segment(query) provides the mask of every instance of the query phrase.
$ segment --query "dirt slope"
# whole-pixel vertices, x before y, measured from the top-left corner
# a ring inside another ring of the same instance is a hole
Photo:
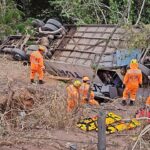
[[[39,126],[28,128],[11,128],[3,131],[3,128],[0,124],[0,150],[67,150],[70,145],[75,144],[79,150],[97,150],[97,132],[84,132],[79,129],[75,126],[71,128],[58,128],[56,129],[49,127],[43,125],[38,127]],[[14,81],[12,86],[18,89],[25,87],[31,86],[29,82],[29,66],[23,66],[21,62],[12,61],[7,59],[8,56],[4,56],[0,58],[0,95],[1,101],[4,95],[9,92],[8,90],[8,86],[11,81]],[[121,133],[109,135],[107,137],[107,150],[125,150],[129,148],[135,142],[135,138],[140,131],[141,127],[131,131],[126,131]],[[140,100],[137,105],[132,107],[127,106],[123,108],[118,100],[112,104],[107,104],[108,111],[112,111],[116,112],[121,115],[125,118],[132,118],[137,110],[141,104]],[[63,83],[56,80],[50,79],[46,74],[45,80],[46,84],[42,85],[38,85],[38,90],[43,88],[48,89],[53,89],[56,87],[61,85]],[[126,109],[121,111],[115,110],[118,108]],[[62,114],[61,110],[58,110],[59,114]],[[62,88],[65,88],[65,85],[63,84]],[[36,106],[42,105],[42,103],[38,105]],[[67,121],[66,124],[70,124]],[[43,116],[38,116],[41,117]]]

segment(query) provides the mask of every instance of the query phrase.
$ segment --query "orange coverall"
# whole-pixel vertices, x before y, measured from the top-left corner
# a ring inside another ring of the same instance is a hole
[[[67,100],[67,111],[69,112],[73,110],[79,103],[80,97],[79,92],[79,88],[78,90],[75,86],[74,88],[74,85],[70,85],[66,88],[67,90],[68,97]]]
[[[81,104],[84,104],[88,103],[85,99],[88,98],[88,93],[90,86],[90,85],[86,83],[82,83],[80,87],[80,91],[79,89],[81,100]],[[94,98],[94,93],[92,90],[90,93],[89,102],[91,105],[100,105],[98,103]]]
[[[43,58],[42,54],[38,51],[33,51],[35,52],[31,53],[30,57],[31,67],[30,79],[34,79],[36,72],[38,74],[39,78],[39,80],[43,80],[44,72],[43,71],[44,65]]]
[[[123,83],[124,83],[126,87],[125,88],[123,94],[123,99],[126,100],[127,100],[129,95],[130,95],[130,99],[133,101],[135,101],[136,97],[136,94],[139,87],[139,84],[142,84],[142,74],[140,69],[138,69],[138,64],[130,64],[130,69],[128,69],[126,75],[125,75]]]
[[[146,101],[146,105],[149,106],[150,106],[150,96],[149,96]]]

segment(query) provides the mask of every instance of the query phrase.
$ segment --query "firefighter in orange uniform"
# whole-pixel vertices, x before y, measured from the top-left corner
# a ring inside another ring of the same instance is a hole
[[[67,90],[67,96],[68,94],[67,101],[67,111],[70,112],[77,107],[80,103],[80,96],[79,89],[81,85],[81,82],[78,80],[76,80],[72,83],[74,84],[69,85],[66,90]]]
[[[85,104],[88,103],[92,105],[99,105],[99,104],[94,98],[94,92],[93,91],[89,91],[90,85],[89,86],[88,81],[90,81],[89,77],[86,76],[85,75],[82,79],[83,82],[80,87],[80,94],[81,100],[81,104]],[[88,95],[89,93],[89,97]]]
[[[135,99],[136,101],[136,94],[138,90],[140,84],[141,87],[142,83],[142,74],[140,69],[138,69],[138,63],[136,59],[132,59],[130,63],[130,69],[128,69],[126,74],[125,75],[123,83],[125,87],[123,94],[123,97],[122,104],[125,105],[127,104],[127,101],[130,95],[130,104],[131,106],[134,105]]]
[[[146,101],[146,106],[149,106],[150,108],[150,96],[149,96]]]
[[[150,94],[147,98],[146,103],[146,107],[147,105],[150,109]],[[150,77],[150,76],[148,76],[148,87],[149,89]]]
[[[45,66],[44,67],[43,55],[45,51],[45,47],[44,47],[40,45],[39,44],[38,50],[31,53],[30,57],[31,69],[30,77],[31,83],[34,83],[34,79],[36,74],[38,74],[39,82],[39,84],[43,84],[44,83],[43,79]]]

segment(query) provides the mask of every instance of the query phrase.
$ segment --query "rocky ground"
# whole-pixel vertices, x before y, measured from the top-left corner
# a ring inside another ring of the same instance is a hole
[[[65,89],[66,85],[64,82],[53,79],[50,78],[52,77],[48,74],[45,75],[45,79],[46,83],[44,85],[40,85],[36,84],[32,85],[29,82],[29,66],[23,66],[21,62],[12,61],[8,56],[4,55],[0,57],[0,103],[1,108],[0,135],[0,150],[65,150],[69,149],[70,145],[76,146],[78,150],[97,150],[97,131],[87,132],[82,131],[75,126],[76,122],[80,114],[77,116],[74,115],[70,116],[66,113],[66,98]],[[133,145],[137,138],[145,123],[142,122],[142,125],[139,127],[130,131],[126,131],[118,133],[107,135],[107,150],[131,150]],[[114,103],[108,103],[103,106],[106,110],[106,112],[114,112],[120,115],[124,118],[128,118],[129,119],[134,117],[135,113],[143,104],[142,100],[137,101],[135,107],[128,106],[122,107],[119,100],[114,100]],[[3,108],[7,108],[7,110]],[[138,150],[138,146],[136,150]]]

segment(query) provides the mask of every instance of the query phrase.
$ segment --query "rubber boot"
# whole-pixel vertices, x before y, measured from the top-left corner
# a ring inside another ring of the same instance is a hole
[[[39,80],[39,84],[44,84],[44,81],[43,80]]]
[[[126,100],[122,100],[122,104],[123,106],[127,105],[127,104]]]
[[[32,83],[30,84],[35,83],[34,80],[35,79],[31,79],[30,81]]]
[[[135,102],[131,100],[130,101],[129,105],[132,106],[133,106]]]

